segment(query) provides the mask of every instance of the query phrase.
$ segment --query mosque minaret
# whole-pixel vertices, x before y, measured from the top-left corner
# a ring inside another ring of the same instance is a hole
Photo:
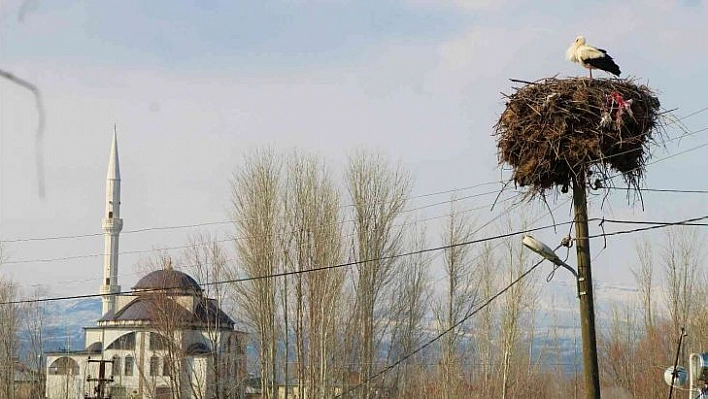
[[[120,174],[117,141],[117,134],[114,132],[110,153],[106,183],[106,197],[105,212],[102,227],[104,234],[104,267],[103,265],[104,276],[100,290],[102,297],[102,314],[104,315],[115,312],[115,304],[116,296],[120,291],[120,287],[118,284],[118,266],[119,244],[119,235],[123,226],[123,221],[120,217],[120,187],[121,183]]]

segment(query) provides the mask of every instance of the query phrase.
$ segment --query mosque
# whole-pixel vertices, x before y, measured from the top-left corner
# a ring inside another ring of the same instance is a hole
[[[187,274],[174,269],[168,264],[161,270],[154,271],[141,278],[129,293],[122,293],[118,281],[119,237],[124,223],[120,213],[120,177],[117,138],[114,133],[110,153],[107,177],[105,213],[102,225],[105,241],[105,249],[102,285],[99,292],[102,299],[102,314],[95,326],[85,327],[85,346],[79,350],[46,353],[46,397],[50,399],[83,398],[141,399],[146,398],[243,398],[246,375],[245,333],[236,330],[234,321],[220,308],[216,300],[208,298],[199,284]]]

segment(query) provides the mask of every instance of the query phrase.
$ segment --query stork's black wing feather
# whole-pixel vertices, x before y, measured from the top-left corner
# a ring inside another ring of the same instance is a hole
[[[583,60],[584,63],[596,69],[602,70],[617,76],[621,74],[619,66],[614,62],[613,58],[605,53],[602,57],[591,58],[587,58]]]

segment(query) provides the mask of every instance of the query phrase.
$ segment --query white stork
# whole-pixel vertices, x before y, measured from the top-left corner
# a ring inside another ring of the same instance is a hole
[[[568,49],[566,53],[566,58],[570,61],[575,62],[586,68],[590,71],[590,79],[592,79],[592,69],[598,69],[603,70],[616,76],[620,76],[620,69],[613,59],[604,49],[600,49],[586,44],[586,39],[582,36],[578,36],[573,43]]]

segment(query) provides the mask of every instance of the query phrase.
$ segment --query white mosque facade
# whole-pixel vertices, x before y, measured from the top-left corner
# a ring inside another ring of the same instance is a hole
[[[120,293],[118,282],[118,243],[123,221],[120,217],[120,176],[116,135],[114,135],[109,161],[106,196],[106,208],[103,228],[105,240],[104,277],[99,291],[102,297],[102,316],[94,327],[85,327],[85,344],[83,350],[46,353],[46,397],[51,399],[78,398],[102,398],[125,399],[241,398],[246,375],[245,333],[236,330],[234,321],[222,310],[216,300],[208,298],[201,287],[192,277],[167,265],[161,270],[151,272],[138,281],[129,293]]]

